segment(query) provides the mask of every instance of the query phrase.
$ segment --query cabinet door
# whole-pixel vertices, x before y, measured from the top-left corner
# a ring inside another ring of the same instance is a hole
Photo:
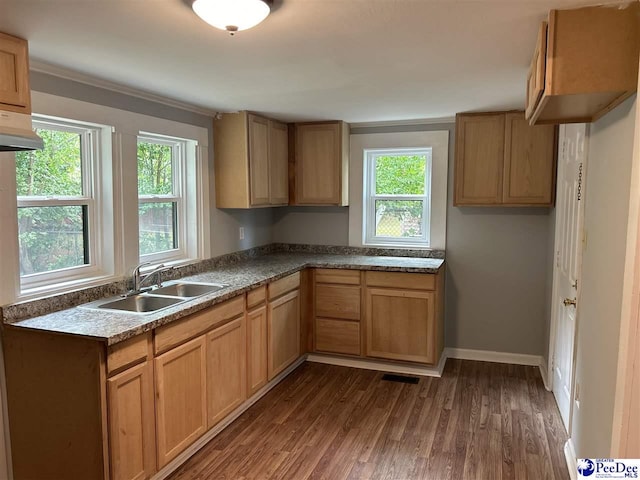
[[[207,425],[206,404],[206,370],[205,359],[206,339],[203,335],[156,358],[155,363],[157,403],[156,417],[158,450],[158,467],[162,468],[204,433]]]
[[[295,290],[271,302],[268,307],[268,378],[271,380],[299,357],[300,347],[300,313],[299,290]]]
[[[247,314],[247,373],[249,396],[254,393],[267,383],[268,377],[267,328],[267,306],[262,307],[251,311]]]
[[[275,205],[287,205],[289,202],[288,160],[288,128],[286,124],[273,121],[269,121],[269,153],[270,173],[269,177],[270,187],[269,191],[270,197],[270,204]]]
[[[268,120],[251,114],[248,117],[249,152],[250,195],[251,206],[264,205],[269,205],[269,131]]]
[[[547,22],[542,22],[539,32],[535,50],[533,55],[527,80],[527,91],[525,111],[525,115],[527,120],[531,118],[544,91],[545,84],[546,62],[547,38]]]
[[[30,95],[28,61],[28,45],[26,40],[0,33],[0,103],[9,106],[4,108],[22,113],[30,113]]]
[[[455,192],[454,205],[458,206],[471,205],[498,205],[502,203],[503,167],[504,159],[505,123],[505,114],[488,115],[458,115],[456,119],[456,151]]]
[[[521,113],[506,114],[506,127],[503,196],[503,203],[513,205],[534,205],[549,206],[553,204],[555,188],[555,169],[556,127],[552,125],[530,126]]]
[[[306,124],[296,125],[296,202],[300,204],[324,204],[337,205],[341,203],[341,123],[327,123],[325,124]]]
[[[208,428],[211,428],[241,404],[246,398],[246,341],[245,320],[244,315],[212,331],[207,335],[207,398]]]
[[[152,362],[145,362],[129,369],[107,380],[111,476],[112,480],[142,480],[151,477],[155,471],[156,463],[155,425],[152,374]]]
[[[435,292],[416,291],[393,289],[366,288],[366,356],[433,364],[436,360],[435,345]]]

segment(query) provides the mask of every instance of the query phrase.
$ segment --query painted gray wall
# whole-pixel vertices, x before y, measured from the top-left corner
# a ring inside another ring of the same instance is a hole
[[[344,246],[348,245],[349,217],[349,209],[345,207],[283,207],[274,209],[273,242],[286,243],[328,245],[335,245]]]
[[[212,255],[214,256],[271,243],[271,233],[272,213],[271,209],[242,210],[220,210],[215,208],[215,184],[213,172],[213,133],[211,117],[101,88],[39,72],[31,71],[31,84],[32,90],[142,114],[166,119],[207,128],[209,132],[209,157],[211,176],[210,180],[211,190],[211,241]],[[239,240],[239,226],[245,227],[245,240]]]
[[[591,126],[586,177],[584,229],[586,237],[583,254],[576,348],[575,379],[580,407],[573,410],[572,438],[578,458],[609,457],[611,447],[622,302],[630,194],[630,187],[634,137],[636,100],[635,95]]]

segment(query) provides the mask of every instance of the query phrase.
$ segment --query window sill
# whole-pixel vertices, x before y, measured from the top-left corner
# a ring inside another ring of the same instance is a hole
[[[379,248],[404,249],[409,250],[438,250],[428,245],[422,244],[393,243],[364,243],[363,241],[362,247]]]
[[[92,287],[96,287],[112,283],[121,279],[112,275],[97,275],[91,277],[61,282],[44,286],[35,287],[22,289],[16,299],[16,303],[21,302],[40,299],[50,297],[61,294],[66,294]]]

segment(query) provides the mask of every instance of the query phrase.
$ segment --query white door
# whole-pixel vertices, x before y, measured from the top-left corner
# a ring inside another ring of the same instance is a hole
[[[558,163],[554,277],[552,315],[551,362],[553,391],[566,429],[570,431],[571,408],[573,397],[573,379],[574,343],[576,328],[577,303],[579,296],[583,235],[584,190],[586,185],[587,135],[587,126],[583,124],[560,125],[560,135]]]

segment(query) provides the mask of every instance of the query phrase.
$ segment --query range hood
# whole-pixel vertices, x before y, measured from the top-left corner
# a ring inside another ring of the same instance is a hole
[[[31,117],[30,115],[4,111],[0,111],[0,151],[16,151],[35,150],[43,148],[43,140],[33,131]]]

